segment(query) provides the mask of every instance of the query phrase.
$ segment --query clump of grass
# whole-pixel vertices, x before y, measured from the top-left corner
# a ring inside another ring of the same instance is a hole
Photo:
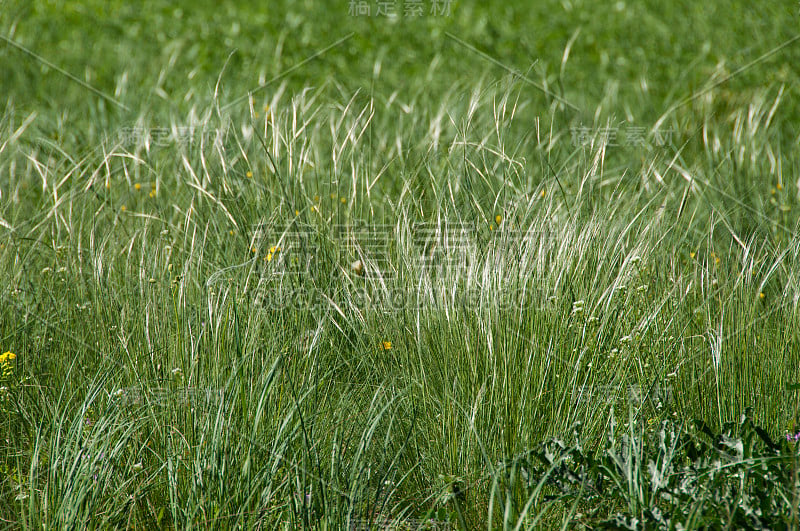
[[[631,416],[620,434],[613,416],[608,436],[600,446],[585,447],[578,429],[574,432],[572,442],[552,439],[531,450],[500,463],[492,473],[492,517],[505,529],[541,525],[561,516],[551,510],[554,505],[570,507],[562,519],[564,527],[579,525],[593,528],[642,529],[702,528],[715,525],[751,528],[794,528],[798,521],[797,451],[793,442],[785,440],[773,441],[764,429],[756,426],[746,414],[739,422],[726,423],[718,432],[699,420],[689,424],[666,421],[651,429]]]

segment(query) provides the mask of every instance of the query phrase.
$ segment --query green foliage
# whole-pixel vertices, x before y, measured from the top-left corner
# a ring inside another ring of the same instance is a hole
[[[495,496],[506,503],[500,507],[505,529],[518,521],[531,522],[532,507],[557,503],[573,507],[569,519],[573,525],[579,523],[596,529],[792,529],[798,525],[797,505],[800,498],[799,459],[795,443],[784,440],[776,442],[745,413],[738,423],[726,423],[720,431],[713,431],[704,421],[696,420],[693,427],[664,420],[657,431],[635,430],[636,420],[631,418],[624,433],[616,433],[614,419],[603,444],[584,448],[579,431],[574,432],[572,444],[553,438],[537,448],[500,463],[494,478]]]
[[[754,8],[743,1],[697,2],[453,2],[449,16],[350,16],[347,5],[291,0],[233,4],[56,0],[2,4],[0,23],[0,95],[0,352],[14,352],[0,364],[0,518],[19,528],[98,528],[513,529],[593,527],[796,527],[794,455],[782,435],[798,431],[800,370],[798,321],[800,194],[795,153],[800,112],[796,2],[780,1]],[[611,424],[612,411],[631,412],[624,425]]]

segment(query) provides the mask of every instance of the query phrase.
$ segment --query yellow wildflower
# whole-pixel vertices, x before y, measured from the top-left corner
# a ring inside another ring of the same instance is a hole
[[[9,351],[8,351],[0,355],[0,364],[5,364],[9,362],[9,361],[13,361],[16,357],[17,356],[13,353]]]
[[[386,350],[391,350],[392,346],[392,343],[389,341],[382,341],[381,346],[381,350],[388,351]]]

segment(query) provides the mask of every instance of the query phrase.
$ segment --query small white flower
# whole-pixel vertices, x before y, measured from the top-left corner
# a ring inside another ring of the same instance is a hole
[[[171,372],[173,376],[178,376],[182,374],[182,369],[178,367],[177,367],[173,369],[172,370]]]
[[[132,465],[132,470],[135,471],[140,471],[143,469],[143,465],[140,460],[140,462],[136,463]]]
[[[630,263],[634,265],[636,265],[641,262],[641,258],[639,256],[635,256],[631,258]]]
[[[621,338],[620,341],[621,344],[626,344],[631,342],[632,341],[632,337],[630,335],[626,335]]]
[[[112,393],[112,397],[117,398],[119,398],[123,396],[124,395],[124,391],[121,387],[120,389],[118,389]]]

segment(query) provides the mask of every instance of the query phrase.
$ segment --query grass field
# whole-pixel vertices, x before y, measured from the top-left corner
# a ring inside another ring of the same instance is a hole
[[[798,2],[672,2],[346,2],[274,1],[227,7],[201,0],[190,3],[91,1],[0,2],[0,297],[0,528],[527,529],[789,529],[798,526],[800,401],[800,43]]]

